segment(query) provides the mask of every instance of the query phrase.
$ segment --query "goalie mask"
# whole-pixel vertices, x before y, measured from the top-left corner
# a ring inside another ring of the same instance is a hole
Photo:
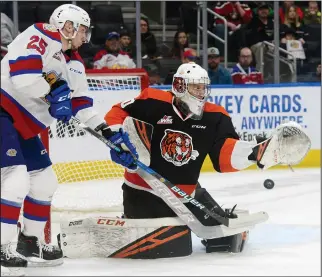
[[[198,120],[201,119],[203,114],[204,106],[210,93],[210,87],[209,89],[210,82],[207,71],[200,66],[196,64],[191,62],[192,63],[187,63],[180,66],[177,71],[173,78],[172,87],[172,91],[177,99],[177,103],[179,110],[187,116],[192,113],[194,115],[190,118]]]
[[[75,5],[71,4],[64,4],[55,9],[50,18],[49,23],[55,26],[63,37],[68,40],[74,39],[81,25],[87,27],[86,40],[87,44],[89,42],[91,37],[91,33],[90,18],[87,12],[81,8]],[[67,21],[73,22],[74,32],[72,36],[73,37],[67,37],[63,34],[62,30],[64,26]]]

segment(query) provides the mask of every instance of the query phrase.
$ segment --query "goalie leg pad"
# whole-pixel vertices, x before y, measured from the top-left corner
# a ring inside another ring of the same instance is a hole
[[[192,252],[191,231],[177,218],[139,219],[125,219],[115,218],[99,217],[97,218],[89,218],[65,222],[61,223],[61,235],[58,236],[59,245],[63,251],[65,257],[72,258],[108,257],[117,258],[144,259],[151,259],[189,256]]]

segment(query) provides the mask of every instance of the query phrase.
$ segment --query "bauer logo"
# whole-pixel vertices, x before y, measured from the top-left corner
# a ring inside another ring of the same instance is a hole
[[[8,155],[6,156],[15,157],[17,153],[17,150],[13,149],[8,149],[6,153]]]

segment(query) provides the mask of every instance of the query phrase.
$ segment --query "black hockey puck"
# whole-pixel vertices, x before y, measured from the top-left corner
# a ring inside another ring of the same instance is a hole
[[[270,189],[274,188],[275,184],[273,180],[269,179],[266,179],[264,182],[264,186],[266,189]]]

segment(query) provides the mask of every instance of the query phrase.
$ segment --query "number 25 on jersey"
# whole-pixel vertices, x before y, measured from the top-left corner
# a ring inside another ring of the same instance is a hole
[[[33,49],[37,50],[42,56],[45,53],[47,45],[48,45],[43,39],[38,36],[35,36],[35,35],[30,38],[30,41],[27,46],[27,49]]]

